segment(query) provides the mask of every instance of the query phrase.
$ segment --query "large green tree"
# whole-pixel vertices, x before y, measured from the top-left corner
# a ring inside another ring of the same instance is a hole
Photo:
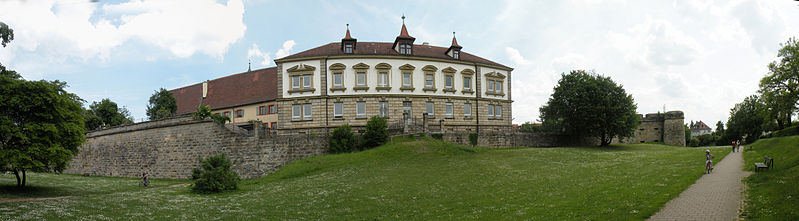
[[[790,117],[796,112],[799,99],[799,41],[795,38],[791,38],[781,45],[777,55],[778,57],[777,61],[772,62],[768,65],[769,73],[761,79],[759,91],[764,102],[767,106],[767,114],[769,121],[776,121],[779,129],[790,126],[791,122]]]
[[[745,98],[743,102],[737,104],[731,109],[725,134],[726,138],[733,140],[744,138],[746,143],[750,143],[753,142],[759,138],[763,131],[763,127],[766,117],[766,106],[763,104],[761,99],[756,95],[752,95],[746,98]]]
[[[84,113],[86,117],[89,121],[86,125],[87,129],[92,130],[99,129],[104,126],[109,127],[133,123],[133,119],[128,111],[125,107],[119,108],[117,104],[109,99],[105,98],[99,102],[93,102],[89,107],[88,113]],[[99,125],[95,118],[99,118]]]
[[[614,137],[624,138],[633,136],[634,131],[640,121],[636,111],[637,107],[631,95],[627,94],[623,87],[617,84],[608,77],[603,76],[581,70],[574,70],[567,74],[563,74],[547,103],[540,108],[542,122],[546,128],[554,128],[558,131],[573,135],[590,136],[599,138],[601,147],[609,145]]]
[[[163,88],[161,88],[152,95],[149,100],[149,105],[147,106],[146,113],[150,120],[158,120],[170,117],[174,115],[177,110],[177,106],[176,101],[171,92]]]

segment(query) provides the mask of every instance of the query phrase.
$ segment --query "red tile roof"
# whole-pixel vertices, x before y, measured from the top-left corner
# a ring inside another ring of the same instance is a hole
[[[397,37],[400,38],[404,38],[415,39],[415,38],[409,35],[406,27],[404,23],[403,24],[401,30],[401,32],[399,36]]]
[[[355,39],[351,37],[349,29],[347,27],[345,39],[344,37],[342,40],[355,40]]]
[[[232,107],[267,101],[274,100],[277,98],[277,67],[271,67],[232,75],[212,80],[208,82],[208,90],[206,98],[202,100],[202,83],[172,90],[177,102],[178,108],[177,114],[182,114],[195,112],[200,103],[207,105],[212,109],[216,109]]]
[[[278,63],[280,60],[300,58],[322,56],[336,56],[359,55],[389,55],[408,56],[406,55],[402,55],[395,51],[392,43],[380,42],[357,42],[356,49],[352,54],[345,54],[341,49],[340,43],[331,43],[301,52],[276,60]],[[413,47],[413,56],[445,59],[454,60],[454,59],[446,54],[448,48],[426,45],[421,45],[415,44]],[[510,69],[510,67],[464,52],[460,52],[460,60],[465,61],[497,66]]]
[[[457,41],[455,35],[454,37],[453,35],[452,43],[450,47],[462,47],[458,45]],[[453,34],[454,35],[454,31]]]

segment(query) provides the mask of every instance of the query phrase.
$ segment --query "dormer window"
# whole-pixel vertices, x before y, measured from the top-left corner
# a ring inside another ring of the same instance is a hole
[[[405,54],[409,55],[412,54],[412,48],[411,44],[400,44],[400,54]]]
[[[453,58],[455,59],[459,59],[459,52],[458,50],[454,50],[453,53]]]
[[[345,43],[344,52],[347,54],[352,54],[353,52],[353,44],[349,43],[347,43],[346,45]]]

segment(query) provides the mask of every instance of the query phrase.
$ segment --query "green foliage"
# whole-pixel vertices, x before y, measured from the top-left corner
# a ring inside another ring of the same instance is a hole
[[[719,135],[723,135],[724,131],[725,131],[724,127],[724,123],[720,121],[718,121],[716,125],[716,128],[714,132],[715,133]]]
[[[765,106],[759,98],[755,95],[752,95],[744,99],[744,101],[735,105],[731,110],[727,125],[728,127],[726,131],[725,137],[731,140],[737,140],[745,137],[745,143],[751,143],[757,140],[763,132],[763,126],[765,119]]]
[[[477,145],[478,141],[478,134],[476,133],[469,133],[468,137],[469,141],[469,142],[473,147]]]
[[[704,134],[695,137],[691,137],[689,146],[693,147],[708,146],[715,146],[719,142],[720,138],[721,137],[715,134]]]
[[[767,119],[776,123],[778,129],[780,129],[791,126],[791,115],[797,111],[797,102],[799,102],[799,41],[795,38],[791,38],[783,44],[780,44],[781,48],[777,52],[778,60],[773,62],[768,65],[769,73],[760,80],[760,87],[759,92],[767,108],[765,111]]]
[[[692,146],[690,145],[691,141],[691,135],[692,131],[691,131],[689,126],[686,124],[685,126],[684,124],[685,137],[685,141],[686,145]]]
[[[749,220],[799,220],[799,214],[796,209],[799,204],[799,172],[799,149],[796,144],[799,143],[799,136],[792,136],[767,139],[763,139],[749,145],[753,149],[744,153],[744,164],[745,170],[754,171],[754,162],[764,162],[764,156],[768,156],[774,159],[773,167],[765,171],[752,174],[745,179],[747,187],[747,204],[743,215]]]
[[[150,120],[158,120],[170,117],[174,115],[177,110],[177,106],[176,101],[171,92],[163,88],[159,89],[161,90],[155,92],[149,99],[149,103],[146,110],[146,113]]]
[[[212,114],[209,106],[201,105],[203,106],[198,107],[198,110],[192,114],[193,119],[198,120],[203,120],[209,118],[210,118],[216,123],[220,125],[224,125],[225,123],[230,121],[230,118],[226,116],[217,114]]]
[[[87,127],[88,130],[92,130],[99,129],[103,126],[110,127],[133,123],[133,119],[129,111],[125,107],[119,108],[117,104],[106,97],[99,102],[93,102],[89,107],[89,111],[94,115],[99,118],[102,124],[96,127]],[[88,113],[89,119],[94,119]],[[89,125],[88,124],[85,126],[97,126],[93,124]]]
[[[238,174],[231,170],[232,163],[226,158],[224,154],[210,156],[205,159],[199,159],[200,161],[201,167],[192,170],[192,178],[195,182],[192,191],[200,193],[212,193],[238,189],[238,183],[240,180]]]
[[[443,133],[432,133],[431,136],[431,138],[439,140],[443,140]]]
[[[527,121],[520,125],[519,130],[521,132],[529,133],[538,132],[548,132],[550,128],[547,128],[540,124],[535,124],[529,121]]]
[[[624,138],[633,136],[640,119],[636,112],[637,107],[631,95],[627,94],[623,87],[617,84],[608,77],[598,75],[581,70],[575,70],[563,75],[547,103],[540,108],[541,118],[545,127],[554,128],[559,131],[574,135],[592,136],[600,139],[602,147],[609,145],[614,137]]]
[[[334,130],[328,140],[329,146],[329,153],[339,153],[350,152],[355,151],[357,141],[351,131],[351,127],[347,124],[345,124],[334,129]]]
[[[2,40],[0,43],[4,47],[6,47],[8,43],[10,43],[13,39],[14,41],[14,36],[13,29],[10,29],[8,25],[2,22],[0,22],[0,39]]]
[[[375,147],[384,144],[388,139],[387,119],[377,116],[372,116],[367,122],[366,126],[366,130],[362,137],[363,141],[363,148],[367,149]]]
[[[60,172],[65,168],[84,140],[84,119],[81,104],[82,100],[76,95],[66,91],[67,83],[59,81],[28,81],[21,78],[16,72],[7,70],[0,64],[0,170],[12,171],[17,177],[17,187],[25,187],[26,171],[53,171]]]
[[[763,136],[762,138],[770,138],[779,137],[792,136],[799,135],[799,125],[795,125],[795,126],[788,127],[784,129],[772,132]]]

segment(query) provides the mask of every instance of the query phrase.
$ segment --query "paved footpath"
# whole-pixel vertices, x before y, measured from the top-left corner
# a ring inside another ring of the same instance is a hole
[[[743,170],[743,161],[741,152],[731,152],[720,162],[715,165],[712,173],[704,175],[677,197],[668,202],[660,211],[650,218],[650,220],[738,220],[739,211],[743,202],[743,195],[744,185],[741,180],[751,173]],[[714,159],[714,163],[719,162]]]

